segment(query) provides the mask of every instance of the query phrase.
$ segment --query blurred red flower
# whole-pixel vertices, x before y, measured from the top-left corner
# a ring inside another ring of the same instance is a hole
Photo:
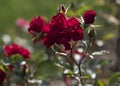
[[[29,50],[22,47],[20,47],[19,50],[19,54],[25,59],[29,59],[30,57],[30,51]]]
[[[2,84],[3,83],[6,76],[5,72],[1,69],[0,70],[0,84]]]
[[[5,53],[7,56],[12,56],[10,55],[17,54],[19,51],[19,46],[16,44],[10,44],[12,45],[7,45],[4,47]]]
[[[7,45],[4,47],[5,53],[8,57],[13,56],[11,55],[17,54],[21,55],[23,58],[28,59],[30,58],[30,51],[27,49],[18,45],[14,43],[10,45]]]
[[[16,23],[16,26],[24,28],[28,26],[29,24],[30,23],[26,20],[22,18],[18,18],[15,23]]]

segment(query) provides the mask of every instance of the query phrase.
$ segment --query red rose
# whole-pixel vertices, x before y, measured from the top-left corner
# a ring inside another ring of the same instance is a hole
[[[71,18],[67,20],[67,24],[69,28],[74,28],[80,25],[80,22],[74,17]]]
[[[69,50],[71,48],[70,43],[69,43],[71,39],[70,36],[69,32],[65,30],[62,32],[61,31],[59,38],[57,38],[56,43],[59,44],[63,44],[65,48],[65,50]]]
[[[44,19],[41,17],[34,17],[34,18],[30,23],[30,28],[29,26],[28,30],[30,33],[33,32],[37,32],[38,33],[39,31],[40,33],[44,25]]]
[[[6,76],[5,72],[4,71],[0,69],[0,84],[2,84],[3,83]]]
[[[19,51],[19,46],[17,44],[13,44],[11,45],[6,45],[4,48],[5,52],[7,56],[12,56],[10,55],[17,54]]]
[[[30,51],[25,48],[18,45],[14,43],[15,44],[7,45],[5,46],[4,49],[7,56],[12,56],[10,55],[18,54],[22,56],[23,58],[28,59],[30,58]]]
[[[30,57],[30,51],[22,47],[20,47],[19,50],[19,54],[25,59],[29,59]]]
[[[56,42],[60,36],[60,31],[58,31],[57,29],[55,30],[50,31],[50,32],[46,35],[44,39],[44,43],[48,48],[54,44],[55,42],[56,44]]]
[[[97,13],[92,10],[89,10],[84,13],[83,18],[85,22],[85,24],[90,24],[94,23],[95,18],[96,14]]]
[[[71,31],[71,37],[72,35],[71,39],[75,41],[77,41],[83,39],[83,31],[81,27],[77,27],[77,29]]]
[[[57,14],[57,15],[52,18],[50,23],[51,27],[51,29],[54,29],[61,30],[67,27],[67,21],[64,14],[60,13]]]
[[[48,31],[49,30],[47,34],[46,35],[43,40],[45,40],[43,42],[48,48],[53,45],[53,44],[57,42],[57,41],[60,37],[61,35],[61,31],[62,33],[67,26],[67,21],[64,14],[60,13],[59,13],[55,16],[53,16],[49,25],[49,27],[47,25],[46,29],[49,28]]]
[[[50,30],[46,35],[43,40],[44,40],[43,42],[48,48],[56,43],[59,44],[63,44],[66,50],[68,50],[72,47],[71,46],[69,42],[72,40],[77,41],[82,39],[83,37],[83,33],[82,28],[79,27],[80,23],[75,17],[69,18],[68,17],[68,21],[66,18],[64,14],[60,13],[57,14],[57,15],[52,18],[49,28],[50,28]]]
[[[49,24],[45,24],[43,28],[42,27],[41,32],[46,33],[48,33],[50,30],[50,25]]]

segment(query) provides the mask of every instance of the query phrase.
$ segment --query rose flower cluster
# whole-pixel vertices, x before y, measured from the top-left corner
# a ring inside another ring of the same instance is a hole
[[[79,19],[75,17],[70,17],[66,16],[65,11],[63,10],[61,11],[59,11],[56,15],[51,18],[50,22],[46,23],[44,19],[45,18],[39,17],[41,16],[37,17],[33,17],[35,18],[30,22],[30,25],[28,29],[29,33],[35,38],[36,37],[41,40],[42,40],[43,44],[45,44],[47,48],[48,48],[53,45],[56,44],[62,45],[61,44],[64,46],[65,50],[69,50],[71,47],[71,41],[75,41],[82,40],[84,36],[83,29],[80,25],[81,25],[81,23]],[[96,14],[93,10],[88,10],[90,11],[85,12],[83,16],[84,21],[85,22],[83,23],[88,25],[93,23],[95,18]]]
[[[4,48],[4,49],[6,56],[10,57],[11,56],[17,54],[21,55],[24,59],[29,59],[30,57],[30,51],[27,49],[18,45],[14,43],[10,45],[6,45]]]

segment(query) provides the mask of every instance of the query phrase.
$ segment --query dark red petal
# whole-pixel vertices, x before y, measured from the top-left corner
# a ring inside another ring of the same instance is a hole
[[[41,30],[41,32],[46,33],[48,33],[50,31],[50,27],[49,24],[48,24],[44,25],[44,26]]]
[[[83,31],[81,27],[78,27],[72,34],[72,38],[75,42],[76,41],[83,39]]]
[[[58,29],[63,29],[67,27],[67,21],[64,14],[60,13],[56,14],[58,15],[52,17],[51,22],[52,23],[50,23],[53,28],[57,29],[60,28]]]
[[[6,76],[5,72],[1,69],[0,70],[0,84],[2,84],[3,83]]]
[[[85,24],[90,24],[94,23],[95,18],[96,14],[97,13],[92,10],[89,10],[84,13],[83,18],[85,22]]]
[[[80,23],[75,17],[71,17],[73,18],[68,19],[67,23],[68,27],[73,28],[77,27],[81,24]]]
[[[33,31],[34,32],[40,32],[44,25],[44,19],[41,17],[34,17],[34,18],[30,23],[30,27],[28,29],[29,32]]]

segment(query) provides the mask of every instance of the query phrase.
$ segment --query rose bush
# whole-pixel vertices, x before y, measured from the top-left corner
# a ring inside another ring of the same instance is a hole
[[[56,54],[63,54],[67,56],[68,58],[68,60],[66,64],[68,63],[71,68],[68,70],[71,70],[73,72],[74,76],[74,78],[78,78],[77,80],[81,82],[81,85],[85,86],[84,85],[83,79],[81,78],[83,75],[81,69],[81,65],[85,58],[85,57],[89,57],[90,53],[89,55],[88,50],[92,43],[92,40],[95,35],[94,36],[90,36],[94,34],[95,30],[93,26],[91,25],[94,23],[96,15],[96,12],[92,10],[90,10],[86,11],[83,15],[83,20],[79,18],[75,17],[69,17],[66,15],[67,11],[63,5],[62,4],[59,8],[58,13],[54,16],[51,18],[50,22],[45,23],[45,22],[44,18],[40,16],[38,17],[34,17],[33,20],[31,20],[28,30],[28,31],[32,36],[34,40],[32,41],[36,42],[40,42],[40,41],[48,48],[53,47],[54,50]],[[79,72],[76,74],[74,74],[74,66],[77,66]],[[86,35],[84,32],[86,28],[86,24],[87,26],[88,33]],[[84,49],[80,53],[78,50],[79,46],[81,46],[80,48]],[[56,48],[60,49],[60,51],[56,50]],[[80,57],[75,57],[75,55],[77,55]],[[87,37],[87,39],[85,38],[83,37]],[[86,42],[86,43],[84,42],[85,40]],[[60,62],[61,64],[61,61]]]

